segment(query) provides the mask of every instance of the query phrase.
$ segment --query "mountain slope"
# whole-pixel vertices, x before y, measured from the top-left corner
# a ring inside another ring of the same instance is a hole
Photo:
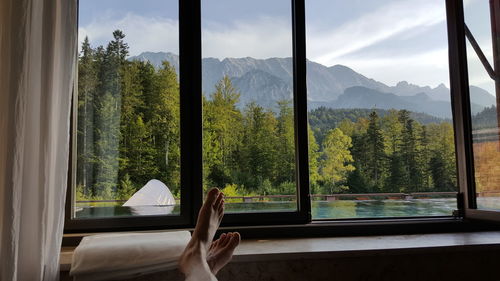
[[[313,109],[321,107],[334,108],[338,109],[343,108],[347,109],[362,108],[375,109],[373,108],[386,109],[404,109],[419,113],[426,113],[441,118],[451,118],[451,106],[450,102],[433,100],[426,93],[421,93],[411,96],[400,96],[390,93],[386,93],[360,86],[355,86],[345,90],[344,93],[337,100],[329,102],[309,102],[309,109]],[[473,115],[485,108],[476,104],[472,104],[471,108]]]
[[[233,78],[233,84],[240,92],[246,94],[241,94],[239,104],[242,108],[246,103],[254,102],[266,108],[274,108],[276,105],[276,101],[287,100],[291,100],[293,97],[293,90],[290,85],[278,77],[261,70],[250,70],[242,76]]]
[[[314,108],[321,106],[327,106],[333,108],[361,108],[390,108],[401,109],[405,108],[417,112],[425,112],[436,116],[449,118],[451,116],[450,91],[443,83],[434,88],[427,86],[422,87],[403,81],[394,86],[389,86],[370,78],[363,76],[347,66],[339,65],[329,67],[307,60],[307,80],[309,107]],[[240,107],[251,101],[265,107],[274,108],[279,100],[292,98],[293,86],[292,58],[280,58],[258,59],[248,57],[244,58],[228,58],[221,60],[214,58],[202,58],[202,88],[205,95],[209,96],[214,90],[214,85],[225,75],[231,77],[235,86],[240,92]],[[148,61],[156,67],[161,67],[162,61],[166,60],[179,72],[179,57],[173,53],[151,52],[146,52],[128,59],[133,60]],[[495,97],[486,91],[476,86],[471,86],[470,89],[473,114],[496,103]]]

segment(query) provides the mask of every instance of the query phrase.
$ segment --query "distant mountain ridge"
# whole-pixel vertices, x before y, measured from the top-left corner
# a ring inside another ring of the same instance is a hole
[[[333,108],[361,108],[404,109],[431,114],[443,118],[451,118],[450,91],[443,83],[434,88],[427,86],[422,87],[403,81],[394,86],[390,86],[365,76],[344,65],[336,65],[329,67],[307,60],[307,67],[308,75],[307,80],[309,107],[312,109],[321,106]],[[225,75],[231,77],[234,85],[241,93],[239,106],[243,106],[249,102],[255,102],[263,107],[275,108],[277,100],[292,99],[293,85],[292,58],[278,58],[258,59],[248,57],[244,58],[226,58],[222,60],[215,58],[202,58],[202,87],[204,94],[208,96],[214,89],[214,85]],[[144,52],[137,56],[132,57],[128,60],[148,61],[157,68],[161,67],[162,61],[168,61],[179,74],[179,56],[172,53],[156,52]],[[475,86],[470,87],[473,114],[484,108],[495,104],[495,98],[485,90]]]

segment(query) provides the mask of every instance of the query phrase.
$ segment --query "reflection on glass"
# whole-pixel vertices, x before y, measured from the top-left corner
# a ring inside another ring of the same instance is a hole
[[[497,1],[475,1],[464,5],[465,24],[471,32],[467,34],[467,53],[472,119],[472,129],[476,195],[478,209],[500,210],[500,164],[499,120],[500,115],[499,102],[500,84],[492,79],[498,77],[499,69],[499,58],[498,32],[500,25],[498,17],[500,10]],[[486,105],[479,110],[474,109],[479,105]],[[486,90],[478,91],[478,86]]]
[[[178,56],[177,2],[153,0],[143,1],[124,0],[118,5],[111,1],[81,0],[79,4],[79,30],[78,83],[76,149],[77,162],[74,210],[75,218],[120,216],[161,215],[179,214],[180,192],[180,164]]]
[[[293,211],[297,210],[296,195],[294,124],[292,83],[293,79],[291,52],[292,43],[291,6],[289,0],[269,1],[261,1],[207,0],[202,2],[203,100],[203,160],[204,190],[214,187],[220,188],[226,196],[226,212],[250,212]]]
[[[320,0],[306,2],[308,107],[310,128],[309,141],[309,153],[310,181],[312,197],[312,214],[314,219],[431,216],[451,215],[456,206],[456,164],[448,72],[448,54],[445,1],[420,1],[416,6],[414,1],[367,1]]]

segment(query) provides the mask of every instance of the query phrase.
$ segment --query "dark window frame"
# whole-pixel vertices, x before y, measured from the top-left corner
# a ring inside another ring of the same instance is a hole
[[[471,120],[468,90],[463,11],[463,1],[446,0],[449,56],[450,82],[457,165],[457,183],[460,189],[457,199],[457,210],[454,215],[442,217],[378,218],[312,221],[309,190],[307,113],[306,64],[305,0],[290,0],[292,5],[293,83],[296,161],[297,212],[254,213],[226,214],[221,229],[228,231],[239,231],[248,237],[334,236],[442,232],[490,229],[490,225],[480,225],[467,220],[470,214],[484,211],[474,210],[474,182],[472,145]],[[70,156],[65,226],[65,233],[87,233],[85,232],[194,228],[202,200],[202,154],[201,25],[201,0],[179,1],[180,98],[181,126],[181,193],[182,203],[180,216],[148,216],[93,219],[72,219],[72,210],[75,163],[74,154]],[[74,137],[76,121],[74,114],[76,108],[73,102],[71,137],[72,154],[76,151]]]

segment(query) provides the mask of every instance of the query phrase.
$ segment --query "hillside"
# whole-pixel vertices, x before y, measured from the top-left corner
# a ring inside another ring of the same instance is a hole
[[[321,143],[325,135],[329,130],[337,127],[345,119],[356,122],[361,118],[368,118],[371,112],[375,111],[380,118],[387,116],[391,112],[388,110],[380,109],[353,108],[349,109],[343,108],[339,109],[335,109],[324,107],[320,107],[312,110],[308,113],[308,118],[311,128],[315,134],[316,139]],[[410,117],[414,120],[424,125],[435,123],[447,122],[451,123],[452,121],[448,119],[439,118],[425,113],[410,112]]]
[[[445,118],[451,118],[450,91],[443,83],[434,88],[411,84],[405,81],[401,81],[394,86],[390,86],[365,76],[346,66],[336,65],[329,67],[307,60],[307,67],[308,75],[307,80],[309,107],[313,109],[322,106],[333,108],[358,108],[407,109],[413,111],[426,113]],[[291,99],[293,88],[292,58],[279,58],[257,59],[249,57],[243,58],[226,58],[222,60],[215,58],[202,58],[202,90],[207,97],[213,92],[215,84],[225,75],[229,76],[240,92],[241,101],[238,105],[242,107],[249,102],[255,102],[260,105],[269,108],[274,108],[277,101],[284,99]],[[159,68],[163,61],[167,61],[179,72],[179,57],[172,53],[156,52],[145,52],[137,56],[130,57],[129,60],[147,61]],[[495,104],[495,97],[480,87],[472,86],[470,88],[473,114],[479,112],[484,108]]]

